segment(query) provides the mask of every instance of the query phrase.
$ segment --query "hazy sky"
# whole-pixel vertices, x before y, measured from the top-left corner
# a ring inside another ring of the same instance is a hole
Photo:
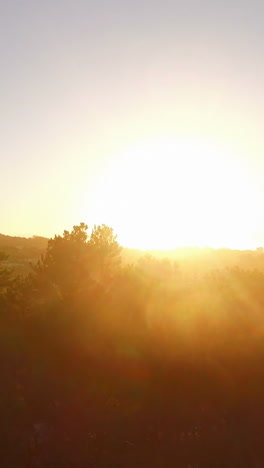
[[[264,0],[183,0],[95,0],[9,0],[0,2],[0,150],[1,172],[0,195],[1,205],[0,232],[13,235],[54,235],[81,221],[111,223],[111,216],[97,210],[111,194],[105,192],[98,195],[99,188],[111,184],[103,179],[116,156],[144,142],[168,135],[176,140],[180,134],[191,140],[197,137],[212,141],[214,145],[225,145],[234,156],[236,163],[249,177],[244,189],[249,192],[250,203],[244,216],[254,207],[259,215],[251,219],[247,234],[252,243],[264,244],[264,122],[263,116],[264,108]]]

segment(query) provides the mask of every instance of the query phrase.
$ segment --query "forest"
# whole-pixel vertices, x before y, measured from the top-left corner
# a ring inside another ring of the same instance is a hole
[[[49,240],[39,237],[28,239],[0,236],[0,361],[1,376],[0,399],[0,462],[4,468],[89,467],[116,468],[148,467],[153,468],[173,468],[264,467],[263,427],[264,405],[264,251],[261,247],[253,251],[188,248],[165,252],[145,252],[122,248],[112,228],[104,224],[91,229],[83,222]]]

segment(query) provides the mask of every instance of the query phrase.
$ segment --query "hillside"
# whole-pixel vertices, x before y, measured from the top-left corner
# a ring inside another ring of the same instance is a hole
[[[27,274],[30,270],[30,264],[35,263],[39,259],[41,255],[45,250],[47,246],[48,239],[44,237],[34,236],[30,238],[20,237],[16,237],[0,234],[0,250],[8,254],[8,260],[5,262],[7,267],[12,267],[15,273],[20,274]]]
[[[163,260],[163,266],[168,262],[176,263],[178,268],[184,273],[193,275],[198,273],[203,274],[211,271],[237,267],[248,270],[255,270],[264,271],[264,249],[261,247],[255,250],[234,250],[226,248],[219,249],[192,247],[187,247],[170,250],[144,250],[129,248],[123,248],[121,257],[124,264],[132,264],[137,263],[140,259],[153,258],[157,260]],[[0,234],[0,250],[8,254],[8,258],[6,265],[13,268],[16,274],[27,274],[30,270],[30,265],[35,263],[45,251],[48,242],[48,238],[38,236],[34,236],[30,238],[20,237],[16,237]]]
[[[42,261],[25,282],[21,277],[13,282],[7,269],[0,267],[0,366],[2,381],[0,394],[2,406],[0,429],[3,445],[0,465],[9,468],[92,467],[211,468],[264,467],[263,433],[264,351],[264,250],[248,251],[201,249],[176,249],[170,252],[146,252],[130,249],[120,249],[112,229],[105,225],[99,226],[88,236],[86,224],[81,223],[72,230],[50,240],[48,252],[43,249],[48,239],[38,238],[27,239],[2,236],[2,249],[11,252],[8,264],[25,273],[43,251]]]

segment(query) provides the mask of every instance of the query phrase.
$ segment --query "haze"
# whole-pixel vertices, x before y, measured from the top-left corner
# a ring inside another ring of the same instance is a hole
[[[180,245],[203,245],[253,248],[263,244],[264,232],[262,179],[264,167],[263,149],[264,9],[262,1],[163,1],[135,0],[131,3],[112,0],[94,2],[77,0],[69,1],[11,0],[2,4],[0,17],[1,63],[0,85],[1,179],[0,189],[1,205],[0,233],[28,236],[36,234],[50,237],[83,220],[94,224],[107,223],[115,229],[122,245],[144,248],[170,248]]]

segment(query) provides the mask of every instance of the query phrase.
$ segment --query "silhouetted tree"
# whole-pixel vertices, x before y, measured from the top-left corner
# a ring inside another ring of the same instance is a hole
[[[88,227],[84,222],[77,226],[74,226],[72,232],[64,231],[63,236],[56,236],[49,240],[47,250],[34,269],[36,282],[44,288],[46,296],[48,290],[53,292],[60,299],[66,300],[86,291],[97,282],[102,280],[105,274],[110,272],[119,264],[120,258],[120,247],[113,232],[113,229],[105,225],[99,226],[95,226],[89,238]]]
[[[119,244],[112,228],[104,224],[98,226],[94,226],[89,240],[89,244],[93,266],[93,272],[97,280],[103,280],[114,272],[121,262],[121,258],[120,254],[122,249]]]
[[[1,382],[0,393],[1,421],[0,425],[2,466],[7,468],[37,466],[44,468],[56,466],[115,466],[188,467],[243,467],[264,466],[263,436],[264,348],[264,275],[263,253],[200,249],[184,252],[177,262],[161,259],[161,255],[148,256],[136,255],[134,264],[119,265],[121,249],[111,227],[96,225],[89,236],[87,224],[82,223],[49,241],[46,251],[30,276],[20,282],[15,280],[7,267],[0,268],[0,360]],[[7,256],[1,253],[0,260],[5,262]]]
[[[13,280],[12,275],[12,270],[11,270],[7,268],[0,268],[0,293],[6,291],[8,287],[12,284]],[[0,263],[7,260],[8,256],[8,255],[3,252],[0,252]]]
[[[33,269],[34,271],[33,278],[36,289],[41,288],[48,298],[48,293],[61,299],[66,299],[77,291],[83,281],[86,280],[89,273],[89,259],[88,236],[87,232],[88,226],[83,222],[78,226],[74,226],[71,232],[65,230],[62,236],[58,235],[48,241],[46,253],[42,255],[41,259]]]

